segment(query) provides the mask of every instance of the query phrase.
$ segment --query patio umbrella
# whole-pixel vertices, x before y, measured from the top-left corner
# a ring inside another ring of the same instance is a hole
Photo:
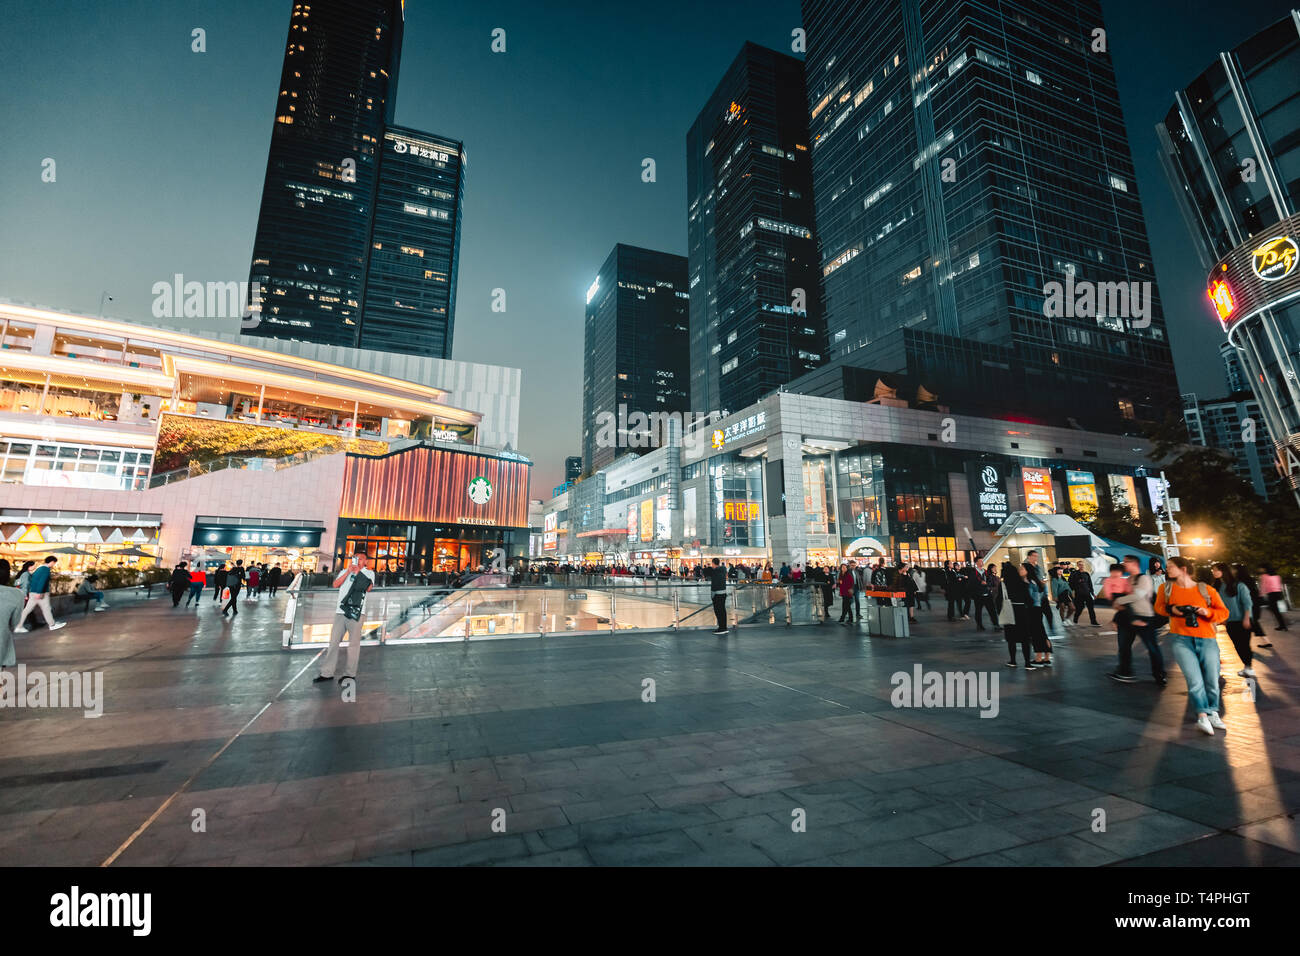
[[[122,548],[107,552],[111,555],[125,556],[146,557],[152,558],[155,557],[153,554],[133,546],[132,547]]]
[[[284,549],[279,548],[275,548],[267,551],[267,556],[287,556],[291,553]]]
[[[48,553],[53,554],[75,555],[86,556],[91,556],[92,552],[86,551],[73,545],[66,545],[59,548],[50,549]]]

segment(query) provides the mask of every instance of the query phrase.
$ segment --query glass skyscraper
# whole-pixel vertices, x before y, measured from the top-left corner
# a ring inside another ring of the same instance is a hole
[[[828,341],[836,365],[904,375],[953,408],[1122,432],[1178,409],[1178,393],[1112,63],[1096,39],[1105,26],[1097,0],[1008,0],[995,6],[946,0],[803,0],[814,195]]]
[[[746,42],[687,134],[688,239],[690,279],[691,403],[697,411],[740,409],[820,364],[825,346],[813,213],[812,174],[803,65],[798,59]]]
[[[1207,273],[1207,321],[1217,314],[1226,334],[1230,356],[1256,397],[1275,450],[1279,472],[1288,476],[1290,488],[1300,498],[1300,155],[1300,12],[1296,11],[1225,53],[1178,95],[1164,122],[1157,126],[1165,167]]]
[[[620,244],[612,250],[587,292],[585,318],[585,355],[583,389],[582,462],[587,471],[600,470],[625,451],[649,448],[641,443],[647,437],[629,432],[643,432],[649,427],[631,416],[687,412],[689,405],[689,382],[687,260],[681,256]],[[651,435],[657,445],[663,435]]]
[[[248,331],[271,338],[291,338],[331,345],[357,346],[379,149],[385,123],[392,118],[402,37],[401,0],[339,0],[326,4],[293,4],[250,273],[250,289],[261,291],[260,323]]]
[[[243,331],[257,336],[449,358],[451,353],[464,159],[461,143],[393,125],[403,27],[402,0],[334,0],[327,4],[293,4],[250,273],[250,288],[261,297]]]
[[[364,348],[450,358],[452,346],[456,281],[458,265],[465,163],[462,143],[391,125],[383,133],[359,345]]]

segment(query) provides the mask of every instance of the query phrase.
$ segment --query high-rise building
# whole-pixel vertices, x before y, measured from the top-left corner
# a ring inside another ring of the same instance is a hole
[[[465,165],[462,143],[391,125],[384,130],[358,345],[362,348],[447,358],[451,357]]]
[[[1242,366],[1239,352],[1232,343],[1225,341],[1220,346],[1219,351],[1223,365],[1228,394],[1233,394],[1250,389],[1250,385]]]
[[[250,272],[255,304],[243,330],[258,337],[443,358],[451,358],[465,160],[462,143],[393,124],[403,25],[402,0],[340,0],[325,6],[294,4]]]
[[[570,482],[576,480],[582,475],[583,467],[583,460],[581,456],[570,456],[565,458],[564,467],[565,482]]]
[[[1177,409],[1178,393],[1112,62],[1104,47],[1104,24],[1098,0],[1010,0],[994,5],[938,0],[803,0],[814,195],[828,342],[835,366],[877,369],[921,384],[918,398],[999,417],[1009,415],[1121,433]],[[828,380],[840,370],[808,375]]]
[[[1273,439],[1277,460],[1296,496],[1300,499],[1300,280],[1300,85],[1300,10],[1296,11],[1225,53],[1177,96],[1164,122],[1157,126],[1165,167],[1207,273],[1207,296],[1224,329]]]
[[[400,0],[340,0],[327,4],[293,4],[250,272],[250,288],[261,295],[260,317],[255,306],[256,335],[349,346],[358,344],[379,149],[385,123],[393,118],[403,22]]]
[[[587,292],[585,318],[585,357],[583,390],[582,461],[590,471],[602,468],[626,451],[654,447],[662,442],[661,418],[650,422],[650,416],[688,411],[688,322],[687,259],[679,256],[618,243],[608,257]]]
[[[812,171],[803,65],[798,59],[746,42],[687,134],[688,236],[690,281],[691,403],[699,411],[740,409],[819,365],[825,348],[816,244],[813,229]]]
[[[1221,450],[1232,457],[1237,474],[1252,487],[1257,495],[1266,499],[1277,493],[1281,478],[1274,467],[1272,443],[1257,401],[1247,392],[1239,392],[1226,398],[1202,400],[1194,393],[1183,394],[1183,415],[1191,441],[1195,444]]]

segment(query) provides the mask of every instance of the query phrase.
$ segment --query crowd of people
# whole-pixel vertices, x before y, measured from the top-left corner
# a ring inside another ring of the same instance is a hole
[[[1000,627],[1007,646],[1007,667],[1037,670],[1053,667],[1053,638],[1059,639],[1087,613],[1089,627],[1100,627],[1095,610],[1099,597],[1113,608],[1118,664],[1108,676],[1119,683],[1134,683],[1133,645],[1139,640],[1146,649],[1152,678],[1161,687],[1169,681],[1159,633],[1167,627],[1169,651],[1186,678],[1198,729],[1209,735],[1226,728],[1220,717],[1220,655],[1215,633],[1222,623],[1242,665],[1237,676],[1255,680],[1253,638],[1259,648],[1271,648],[1262,621],[1268,611],[1280,632],[1288,629],[1281,602],[1286,596],[1281,576],[1271,567],[1259,567],[1255,575],[1240,564],[1214,563],[1198,572],[1186,558],[1149,559],[1145,571],[1137,555],[1125,555],[1096,589],[1088,561],[1060,561],[1048,568],[1034,549],[1021,562],[946,561],[939,569],[911,564],[846,560],[838,565],[742,562],[684,565],[677,570],[655,565],[545,564],[511,568],[512,583],[548,583],[549,575],[558,573],[688,580],[709,583],[720,636],[728,633],[725,615],[727,587],[752,583],[809,589],[817,622],[829,623],[837,595],[840,600],[839,624],[862,622],[864,598],[889,607],[899,596],[911,623],[922,606],[930,611],[932,589],[942,592],[948,622],[973,621],[978,632]],[[247,602],[304,587],[305,571],[239,560],[207,570],[182,560],[174,568],[169,587],[174,607],[199,605],[209,583],[223,618],[237,616],[240,594]],[[25,561],[15,575],[9,562],[0,558],[0,666],[14,666],[13,634],[27,633],[27,620],[38,608],[51,631],[66,625],[54,617],[50,597],[57,555],[40,562]],[[353,607],[341,599],[338,624],[320,680],[332,680],[341,635],[354,632],[365,593],[376,581],[362,551],[330,583],[352,594]],[[99,612],[108,608],[92,574],[85,575],[74,593]],[[355,679],[357,641],[351,641],[345,677]]]

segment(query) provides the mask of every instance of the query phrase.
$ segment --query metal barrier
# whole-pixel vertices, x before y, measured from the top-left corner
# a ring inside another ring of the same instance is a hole
[[[363,626],[363,644],[416,643],[547,636],[551,634],[593,634],[637,630],[676,631],[716,629],[710,584],[631,578],[640,584],[581,584],[573,580],[565,586],[473,586],[454,589],[419,587],[377,588],[369,596]],[[821,588],[807,583],[729,582],[726,609],[729,630],[755,624],[795,626],[821,624],[832,620]],[[283,647],[315,647],[328,643],[339,595],[334,588],[310,588],[291,595],[283,617]],[[910,633],[903,592],[860,591],[859,604],[869,635],[907,637]]]

